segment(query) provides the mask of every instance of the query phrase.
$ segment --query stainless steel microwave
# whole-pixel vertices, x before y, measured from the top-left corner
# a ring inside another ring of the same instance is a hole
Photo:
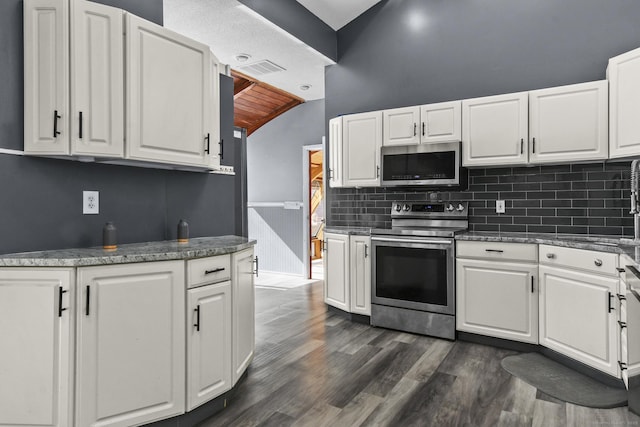
[[[381,174],[382,178],[381,182],[383,186],[460,186],[462,176],[467,177],[462,173],[461,162],[461,142],[448,142],[446,143],[437,143],[401,146],[386,146],[382,148]]]

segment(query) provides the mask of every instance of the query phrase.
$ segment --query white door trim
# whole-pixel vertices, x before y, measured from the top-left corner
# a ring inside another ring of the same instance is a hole
[[[309,145],[302,146],[303,187],[302,185],[303,217],[303,248],[304,274],[305,278],[309,278],[310,268],[310,257],[309,250],[310,246],[309,233],[309,216],[310,218],[309,205],[310,202],[309,197],[309,151],[323,151],[323,157],[325,152],[325,138],[323,135],[321,144]],[[323,189],[326,190],[326,161],[323,161]],[[325,198],[323,196],[323,203],[325,202]]]

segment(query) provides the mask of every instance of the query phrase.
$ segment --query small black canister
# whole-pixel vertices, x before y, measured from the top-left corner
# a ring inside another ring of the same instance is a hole
[[[117,249],[116,236],[116,228],[113,222],[107,222],[103,228],[103,249],[108,250],[113,250]]]
[[[188,243],[189,237],[189,227],[187,222],[182,219],[181,218],[177,226],[177,239],[178,243]]]

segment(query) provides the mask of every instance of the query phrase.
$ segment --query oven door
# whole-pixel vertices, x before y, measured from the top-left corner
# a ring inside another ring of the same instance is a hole
[[[455,311],[454,304],[454,240],[445,238],[412,238],[389,236],[372,236],[372,303],[382,305],[453,315]]]

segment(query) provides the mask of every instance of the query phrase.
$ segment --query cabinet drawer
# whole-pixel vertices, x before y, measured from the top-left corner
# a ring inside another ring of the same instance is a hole
[[[554,265],[582,270],[610,276],[617,276],[618,255],[613,253],[607,253],[588,250],[560,247],[545,245],[539,245],[539,258],[541,264]]]
[[[493,242],[458,241],[456,256],[459,258],[474,258],[487,259],[524,261],[537,262],[538,257],[537,244]]]
[[[230,279],[230,255],[226,255],[222,255],[191,260],[187,261],[187,287],[191,288],[206,284],[218,282]]]

